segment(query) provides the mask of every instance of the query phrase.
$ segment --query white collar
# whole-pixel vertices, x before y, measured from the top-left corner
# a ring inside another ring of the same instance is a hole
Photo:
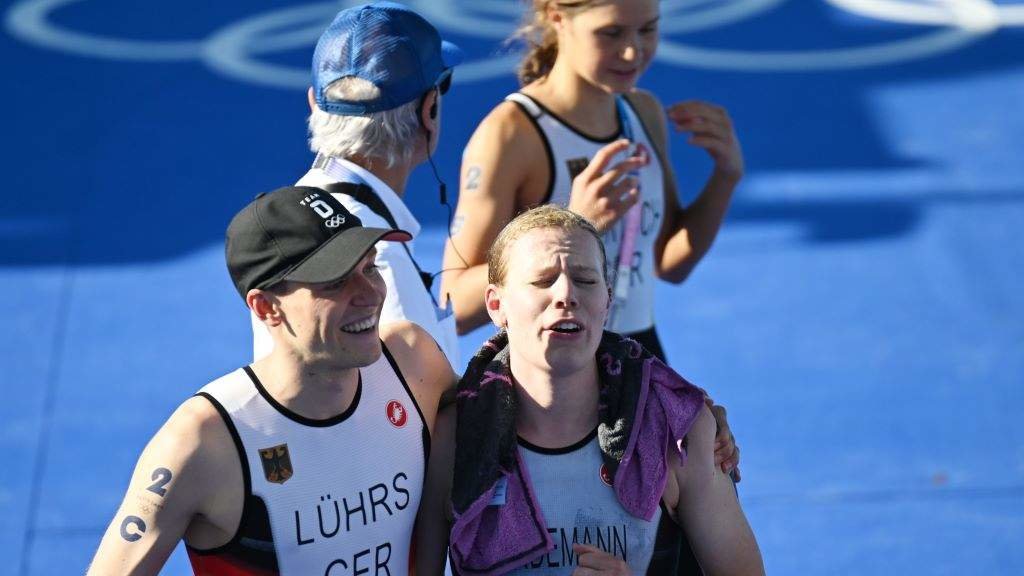
[[[329,157],[321,168],[327,175],[341,182],[351,181],[355,179],[360,180],[374,191],[392,214],[398,227],[408,232],[415,238],[421,230],[421,226],[409,209],[391,187],[371,172],[360,166],[344,158],[334,157]]]

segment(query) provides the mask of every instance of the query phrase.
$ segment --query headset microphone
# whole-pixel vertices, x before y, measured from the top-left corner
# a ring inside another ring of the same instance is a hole
[[[426,140],[428,160],[434,177],[438,184],[439,188],[440,203],[443,205],[447,205],[447,198],[446,185],[440,177],[430,151],[431,137],[431,131],[424,127],[424,131]]]
[[[440,203],[447,208],[448,214],[448,226],[447,228],[450,241],[451,239],[451,230],[453,215],[453,209],[447,200],[447,190],[445,182],[440,177],[438,171],[432,157],[431,145],[432,133],[423,120],[422,116],[418,115],[421,126],[423,129],[426,142],[426,151],[428,159],[433,175],[439,186],[439,195]],[[428,111],[429,117],[433,120],[437,119],[438,109],[438,102],[440,98],[441,92],[440,88],[435,88],[436,97]],[[452,247],[457,255],[464,265],[464,269],[468,269],[469,265],[457,249],[452,241]],[[422,105],[429,92],[423,96],[419,110],[422,110]],[[434,276],[441,274],[444,270],[436,273]]]

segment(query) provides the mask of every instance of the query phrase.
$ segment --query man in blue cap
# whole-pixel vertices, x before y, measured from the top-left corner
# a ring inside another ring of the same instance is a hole
[[[441,97],[450,86],[453,68],[464,59],[460,48],[441,39],[437,30],[424,18],[402,4],[379,2],[341,11],[320,38],[313,56],[309,122],[310,146],[317,159],[297,184],[325,189],[368,225],[403,229],[416,236],[421,226],[403,201],[408,177],[415,167],[430,159],[440,134]],[[430,290],[431,276],[423,271],[415,259],[412,242],[399,245],[382,243],[377,248],[377,262],[388,289],[380,321],[408,320],[422,326],[440,346],[453,366],[457,366],[457,339],[452,311],[439,307]],[[273,344],[261,318],[253,314],[255,360],[269,353]]]

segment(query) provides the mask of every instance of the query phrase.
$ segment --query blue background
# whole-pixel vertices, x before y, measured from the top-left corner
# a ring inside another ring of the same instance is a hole
[[[640,82],[667,103],[694,98],[712,100],[731,110],[749,167],[716,246],[684,286],[658,286],[658,324],[674,366],[725,405],[743,453],[740,495],[772,574],[1024,574],[1024,304],[1019,287],[1024,276],[1024,39],[1022,3],[970,1],[954,12],[949,2],[891,1],[905,11],[926,8],[956,24],[902,24],[811,0],[663,1],[663,25],[691,22],[707,11],[762,5],[746,18],[699,30],[665,33],[659,59]],[[82,573],[118,504],[139,451],[179,402],[210,380],[248,361],[252,344],[247,313],[229,283],[222,257],[223,232],[230,217],[254,195],[296,181],[313,159],[305,143],[306,71],[316,36],[340,4],[184,2],[157,5],[123,1],[37,0],[4,5],[1,39],[5,193],[0,196],[0,275],[9,327],[1,333],[0,442],[9,453],[0,471],[0,547],[8,553],[0,574]],[[492,21],[494,29],[438,22],[444,36],[462,45],[471,58],[443,103],[443,142],[434,158],[454,191],[462,147],[481,117],[516,85],[500,34],[511,31],[520,3],[431,0],[436,11]],[[426,228],[415,249],[428,268],[438,269],[446,216],[428,169],[417,170],[405,198]],[[670,145],[684,200],[695,197],[711,164],[678,135]],[[294,21],[239,45],[231,34],[269,14],[297,14]],[[282,74],[248,73],[221,57],[240,45]],[[949,48],[900,58],[899,43],[949,33]],[[461,340],[463,359],[490,333],[486,327]],[[883,62],[868,62],[840,51],[873,48]],[[188,573],[179,550],[164,572]],[[681,46],[706,50],[685,62]]]

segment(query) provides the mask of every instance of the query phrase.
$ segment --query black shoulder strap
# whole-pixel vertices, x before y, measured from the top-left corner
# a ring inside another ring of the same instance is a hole
[[[340,194],[349,196],[368,207],[371,211],[385,219],[392,228],[398,228],[397,222],[390,211],[385,204],[369,185],[363,184],[359,184],[344,182],[336,182],[324,186],[327,192],[334,194]]]
[[[399,228],[393,215],[381,198],[368,185],[343,182],[335,182],[322,187],[329,193],[349,196],[368,207],[371,211],[384,219],[394,229]],[[402,245],[417,271],[426,289],[430,292],[433,280],[433,276],[429,273],[422,270],[411,253],[407,245],[403,241]]]
[[[639,99],[636,93],[627,92],[622,95],[639,120],[642,128],[653,146],[657,157],[662,165],[664,190],[674,190],[675,182],[671,172],[670,158],[667,152],[667,145],[668,135],[656,114],[664,114],[660,107],[653,110],[639,104]]]

